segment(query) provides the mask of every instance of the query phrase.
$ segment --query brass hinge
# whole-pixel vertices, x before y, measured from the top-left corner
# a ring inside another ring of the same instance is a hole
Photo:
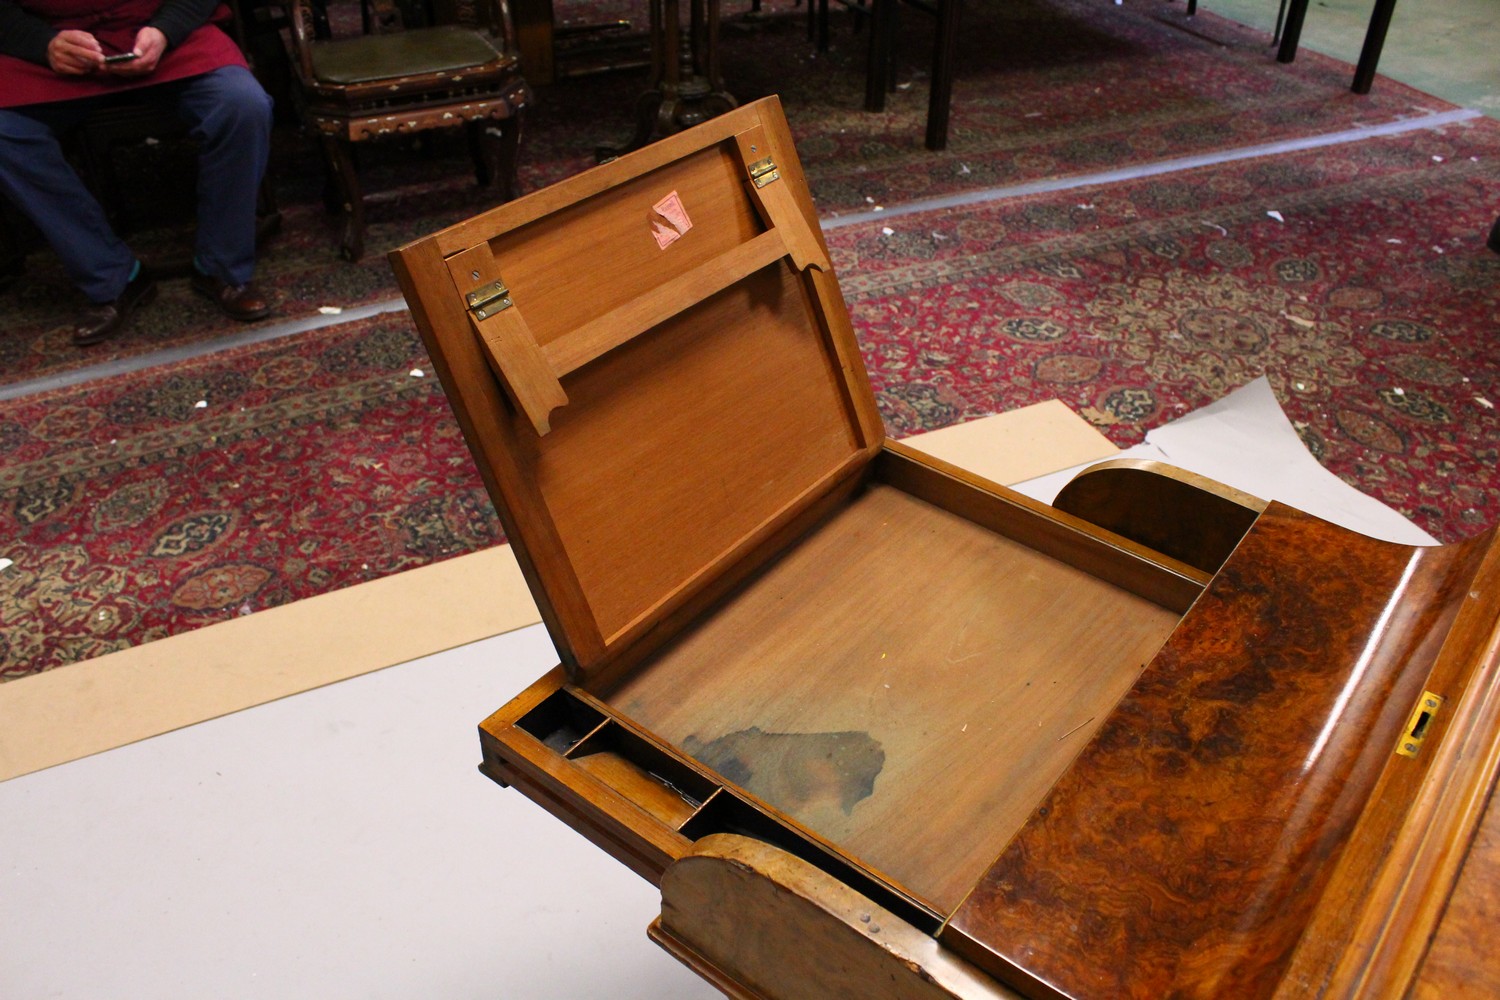
[[[482,320],[513,305],[509,290],[502,281],[496,280],[466,294],[467,307],[476,319]]]
[[[762,188],[779,178],[779,172],[772,157],[767,157],[749,165],[749,171],[750,177],[756,188]]]
[[[1443,698],[1429,691],[1425,691],[1411,714],[1397,745],[1396,754],[1406,757],[1416,757],[1436,715],[1443,703]]]

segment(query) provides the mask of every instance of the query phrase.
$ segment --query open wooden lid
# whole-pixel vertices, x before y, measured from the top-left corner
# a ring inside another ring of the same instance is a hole
[[[749,105],[391,253],[407,300],[551,633],[575,682],[596,679],[640,649],[665,639],[702,605],[763,563],[829,499],[854,484],[883,441],[882,427],[778,100]]]

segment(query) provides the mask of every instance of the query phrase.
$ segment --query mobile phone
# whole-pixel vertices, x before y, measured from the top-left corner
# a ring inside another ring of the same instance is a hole
[[[139,53],[132,51],[123,53],[105,56],[103,61],[106,65],[131,61],[139,58]]]

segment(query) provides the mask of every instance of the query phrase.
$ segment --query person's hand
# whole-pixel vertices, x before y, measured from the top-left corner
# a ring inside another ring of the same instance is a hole
[[[90,33],[76,29],[69,29],[58,32],[49,42],[47,52],[49,66],[57,74],[67,76],[91,74],[103,68],[104,53],[98,40]]]
[[[153,72],[156,68],[167,47],[166,37],[159,29],[152,27],[144,27],[137,33],[133,50],[139,56],[135,60],[105,65],[106,72],[123,76],[143,76]]]

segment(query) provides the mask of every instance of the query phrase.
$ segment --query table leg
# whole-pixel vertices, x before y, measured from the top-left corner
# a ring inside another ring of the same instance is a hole
[[[926,148],[936,151],[944,149],[947,145],[953,80],[953,64],[956,51],[961,0],[937,0],[937,18],[925,142]]]
[[[1291,0],[1283,29],[1277,58],[1279,62],[1289,63],[1294,60],[1300,39],[1300,34],[1304,23],[1309,0]]]
[[[684,68],[679,0],[651,0],[652,78],[650,88],[638,97],[636,109],[637,131],[626,144],[616,147],[601,146],[596,149],[597,158],[603,161],[644,146],[655,137],[681,131],[735,107],[737,101],[722,88],[717,50],[721,0],[690,0],[687,62]]]
[[[1395,6],[1396,0],[1376,0],[1351,89],[1357,94],[1367,94],[1370,90]]]
[[[871,0],[871,20],[868,44],[865,110],[871,112],[882,112],[885,108],[886,95],[889,88],[897,0]]]

